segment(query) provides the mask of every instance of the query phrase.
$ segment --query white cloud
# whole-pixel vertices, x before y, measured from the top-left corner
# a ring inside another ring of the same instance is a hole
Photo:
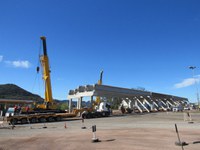
[[[31,65],[29,61],[22,61],[18,60],[20,61],[5,61],[5,63],[14,67],[19,68],[30,68]]]
[[[0,62],[4,61],[3,60],[3,56],[1,54],[0,56]]]
[[[182,88],[190,86],[196,84],[194,83],[199,83],[200,81],[200,75],[196,76],[194,77],[196,78],[189,78],[185,79],[181,82],[174,85],[175,88]]]

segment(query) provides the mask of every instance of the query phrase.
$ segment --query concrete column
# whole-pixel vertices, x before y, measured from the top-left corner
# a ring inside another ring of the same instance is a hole
[[[80,108],[82,108],[82,103],[83,97],[81,97],[80,104]]]
[[[138,103],[136,99],[135,102],[135,106],[138,106]]]
[[[81,109],[82,105],[82,101],[83,97],[79,97],[81,98],[78,98],[78,103],[77,108],[80,109]]]
[[[79,103],[80,105],[79,99],[78,97],[77,102],[77,109],[79,109]]]
[[[72,99],[69,100],[69,106],[68,104],[69,108],[69,113],[73,112],[72,111]]]
[[[91,96],[91,99],[90,104],[91,102],[90,106],[92,109],[93,105],[93,96]]]
[[[4,110],[7,110],[7,103],[5,103],[4,108]]]

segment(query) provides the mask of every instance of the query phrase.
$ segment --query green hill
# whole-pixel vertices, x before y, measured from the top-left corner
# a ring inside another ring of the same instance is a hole
[[[12,84],[0,84],[0,99],[11,99],[26,100],[42,101],[44,100],[38,95],[34,94],[31,94],[33,93],[27,91],[16,85]]]

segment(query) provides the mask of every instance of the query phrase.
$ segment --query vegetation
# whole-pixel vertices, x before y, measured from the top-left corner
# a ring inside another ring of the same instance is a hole
[[[68,109],[68,105],[67,102],[63,102],[58,104],[58,109],[63,110],[67,110]]]
[[[111,105],[111,109],[119,109],[119,106],[121,102],[121,99],[117,98],[112,98],[114,99],[107,99],[107,103],[108,101]]]

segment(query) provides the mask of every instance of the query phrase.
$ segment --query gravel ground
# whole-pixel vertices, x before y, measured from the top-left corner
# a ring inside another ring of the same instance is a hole
[[[180,150],[183,148],[174,144],[178,141],[176,132],[175,131],[175,123],[177,124],[181,140],[187,142],[189,145],[183,147],[184,150],[200,150],[200,140],[200,113],[191,113],[193,123],[189,123],[188,121],[184,121],[184,113],[162,112],[159,113],[141,114],[135,114],[119,115],[106,118],[86,119],[83,125],[82,120],[72,119],[66,119],[65,121],[53,123],[17,125],[14,129],[0,129],[0,150],[11,150],[15,149],[20,150],[68,150],[104,150],[113,150],[111,149],[119,150],[123,149],[130,150],[167,150],[171,149],[176,150]],[[92,143],[93,134],[91,128],[93,124],[97,126],[96,137],[101,141],[96,143]],[[82,125],[86,127],[86,129],[81,129]],[[195,144],[192,142],[198,142]]]

